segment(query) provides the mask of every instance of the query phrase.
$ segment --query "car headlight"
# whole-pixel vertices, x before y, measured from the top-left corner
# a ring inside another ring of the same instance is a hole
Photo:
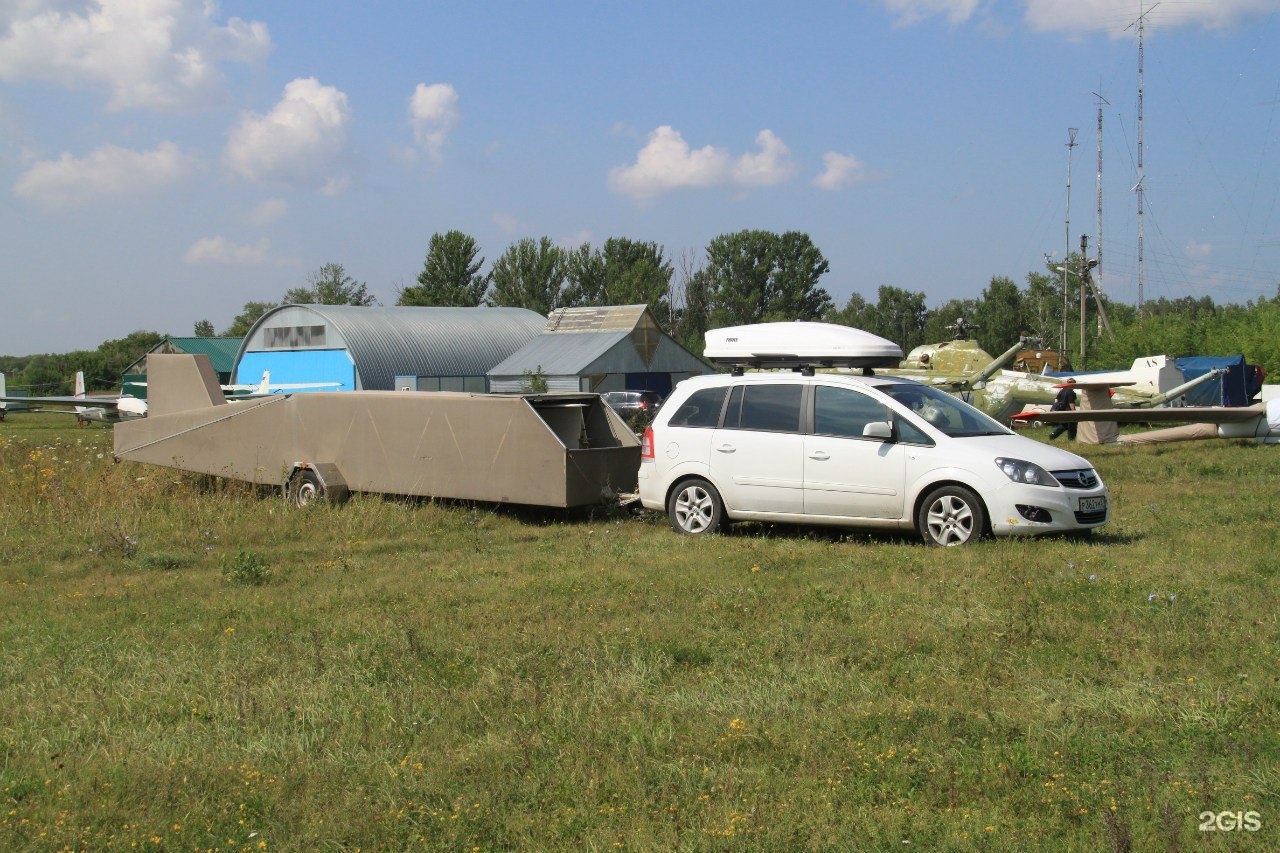
[[[995,465],[1012,481],[1017,483],[1048,486],[1057,486],[1058,482],[1046,470],[1035,464],[1027,461],[1011,458],[995,458]]]

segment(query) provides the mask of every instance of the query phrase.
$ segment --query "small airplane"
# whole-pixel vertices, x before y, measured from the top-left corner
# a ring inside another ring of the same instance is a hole
[[[74,396],[51,396],[39,397],[7,395],[2,373],[0,376],[0,420],[4,416],[8,403],[23,403],[30,407],[28,411],[43,410],[45,406],[58,407],[47,410],[75,414],[79,423],[96,422],[112,423],[145,416],[147,412],[147,400],[129,394],[109,395],[87,395],[83,372],[76,372]],[[271,384],[269,371],[264,371],[261,382],[254,384],[233,384],[221,386],[231,401],[253,399],[268,395],[308,388],[327,388],[340,387],[342,383],[295,383]],[[146,381],[129,383],[145,387]]]
[[[256,384],[228,384],[220,386],[224,392],[232,392],[228,395],[231,400],[244,399],[282,393],[291,390],[333,388],[341,387],[342,382],[286,383],[275,384],[271,383],[269,370],[264,370],[260,382]]]
[[[1083,405],[1076,410],[1024,413],[1017,416],[1045,423],[1081,423],[1080,443],[1133,445],[1214,438],[1254,439],[1265,444],[1280,443],[1280,398],[1244,407],[1114,408],[1109,403],[1109,390],[1115,383],[1097,381],[1075,383],[1073,387],[1084,392]],[[1121,435],[1118,428],[1120,423],[1178,424],[1182,426]],[[1085,425],[1093,427],[1093,431],[1084,430]]]
[[[48,411],[62,411],[76,416],[79,423],[94,422],[104,422],[111,423],[146,416],[146,401],[129,395],[86,395],[83,372],[77,372],[75,379],[75,392],[73,396],[11,396],[0,392],[0,403],[24,403],[31,407],[28,411],[44,410],[45,406],[66,407],[52,409]]]

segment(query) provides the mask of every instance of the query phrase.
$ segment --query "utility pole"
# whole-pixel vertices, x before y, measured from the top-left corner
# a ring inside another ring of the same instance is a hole
[[[1065,354],[1068,350],[1067,319],[1070,308],[1069,290],[1066,269],[1071,249],[1070,224],[1071,169],[1073,149],[1076,145],[1077,128],[1069,128],[1067,145],[1068,151],[1068,156],[1066,188],[1066,204],[1065,227],[1066,241],[1062,281],[1062,300],[1061,339],[1060,352]]]
[[[1079,321],[1080,341],[1078,370],[1085,369],[1087,356],[1086,319],[1087,302],[1086,297],[1086,277],[1089,271],[1090,263],[1087,257],[1087,250],[1088,236],[1082,234],[1080,240],[1080,262],[1081,268],[1079,282]]]

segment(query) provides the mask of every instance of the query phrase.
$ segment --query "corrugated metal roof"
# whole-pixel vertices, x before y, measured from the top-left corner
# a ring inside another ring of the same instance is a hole
[[[167,340],[180,352],[190,354],[205,354],[209,356],[215,372],[228,373],[232,370],[236,356],[243,341],[241,337],[171,337]]]
[[[488,371],[490,376],[520,376],[526,371],[535,372],[539,370],[547,376],[564,375],[576,375],[585,371],[620,342],[626,342],[630,336],[630,328],[625,330],[602,332],[578,332],[571,334],[548,332],[541,334],[509,357]],[[632,346],[628,345],[622,357],[632,364],[639,360]]]
[[[356,367],[360,387],[366,390],[392,390],[396,375],[439,376],[482,376],[543,331],[545,317],[523,308],[499,308],[297,305],[274,308],[257,321],[245,340],[246,347],[260,327],[270,327],[272,316],[282,311],[313,313],[339,334]]]
[[[179,337],[169,336],[148,351],[158,353],[204,354],[209,357],[214,371],[218,373],[230,374],[236,361],[237,355],[244,339],[239,337]],[[145,373],[145,354],[125,369],[124,374],[136,374]]]
[[[548,319],[545,332],[590,332],[631,330],[639,323],[647,308],[645,304],[622,306],[595,306],[562,308],[552,312]]]

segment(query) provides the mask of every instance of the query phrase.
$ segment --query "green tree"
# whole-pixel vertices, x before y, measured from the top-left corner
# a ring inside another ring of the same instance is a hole
[[[935,309],[929,311],[922,335],[924,343],[948,341],[954,338],[955,324],[962,319],[967,323],[973,323],[978,303],[972,299],[952,299]]]
[[[485,258],[479,257],[479,246],[474,238],[456,229],[442,233],[434,233],[430,239],[423,269],[417,277],[418,285],[405,288],[399,294],[397,305],[420,306],[476,307],[483,304],[490,284],[490,276],[479,273]]]
[[[194,336],[204,338],[216,336],[216,331],[212,323],[208,319],[203,319],[196,322],[193,330]]]
[[[830,310],[824,319],[828,322],[839,324],[861,329],[866,329],[871,320],[869,313],[872,307],[861,294],[855,292],[851,294],[842,308]]]
[[[782,320],[818,320],[832,309],[830,294],[818,285],[819,278],[828,271],[828,263],[807,235],[795,231],[781,235],[761,230],[745,230],[712,238],[707,248],[707,299],[710,318],[714,327]]]
[[[256,321],[273,308],[277,307],[277,303],[267,302],[250,301],[245,303],[241,311],[233,320],[230,326],[223,332],[223,336],[232,337],[245,337]]]
[[[1013,279],[995,275],[983,291],[970,318],[978,327],[976,337],[983,349],[993,355],[1003,352],[1015,343],[1024,331],[1029,330],[1029,324],[1026,319],[1022,293]]]
[[[878,290],[878,301],[868,312],[869,325],[866,330],[899,344],[904,353],[925,342],[923,334],[928,316],[925,293],[913,292],[883,284]]]
[[[673,266],[664,256],[663,247],[653,242],[634,241],[627,238],[609,238],[598,251],[586,243],[576,249],[563,252],[565,285],[560,304],[567,306],[590,306],[646,304],[662,326],[669,326],[672,318],[670,295]]]
[[[834,306],[829,293],[817,283],[829,270],[829,263],[807,234],[791,230],[776,238],[774,269],[767,286],[765,316],[767,320],[816,320],[825,315]]]
[[[562,297],[562,303],[567,306],[601,306],[607,304],[607,283],[606,262],[604,253],[591,247],[589,243],[584,243],[577,248],[563,251],[564,269],[566,282]]]
[[[355,280],[347,274],[343,265],[331,262],[310,273],[307,278],[307,286],[288,290],[282,300],[284,304],[309,304],[366,306],[378,303],[375,296],[369,293],[366,284]]]
[[[487,301],[490,306],[524,307],[546,316],[561,305],[561,294],[565,280],[564,252],[553,244],[548,236],[537,239],[525,238],[511,245],[494,264],[491,275],[492,285]]]

